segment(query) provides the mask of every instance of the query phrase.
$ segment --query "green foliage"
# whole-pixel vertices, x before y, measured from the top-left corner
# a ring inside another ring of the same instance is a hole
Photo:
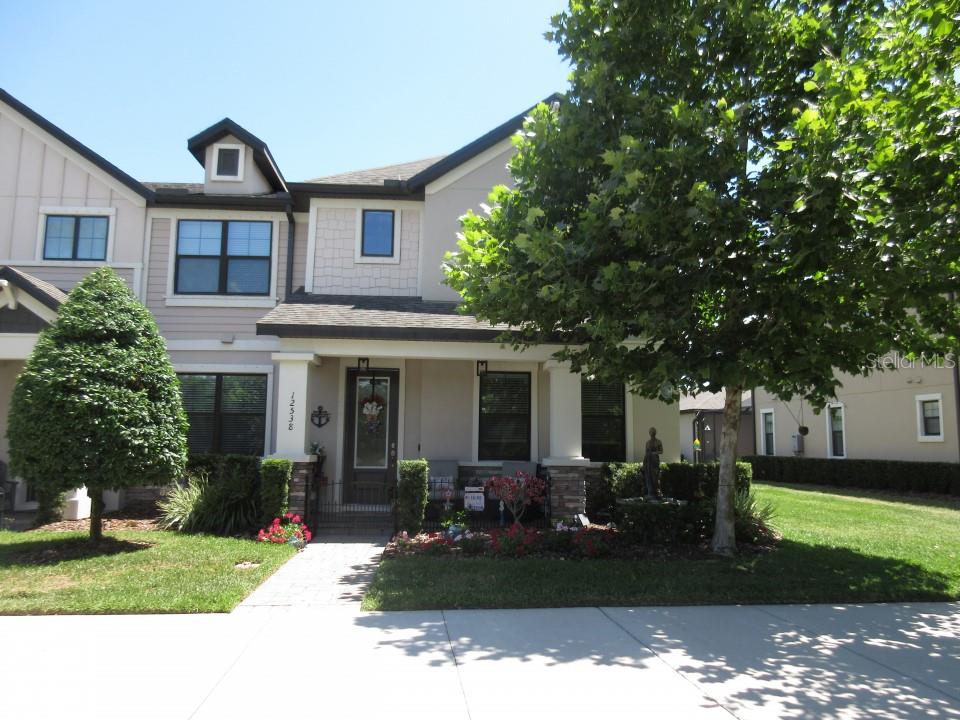
[[[760,482],[803,483],[880,491],[949,494],[960,497],[960,465],[953,463],[882,460],[833,459],[768,456],[753,456],[745,459],[752,464],[755,479]]]
[[[603,380],[624,381],[644,396],[675,399],[679,393],[723,387],[738,398],[742,388],[763,386],[784,399],[798,394],[821,406],[836,393],[838,371],[865,375],[870,354],[945,352],[957,346],[960,307],[947,296],[960,285],[958,106],[958,38],[954,0],[850,0],[835,5],[800,2],[638,3],[574,2],[554,19],[551,37],[574,67],[567,96],[531,112],[510,165],[515,185],[493,189],[488,215],[465,214],[459,252],[446,260],[447,281],[463,296],[465,312],[519,329],[509,340],[518,347],[547,340],[565,344],[559,357]],[[717,525],[732,531],[732,497],[724,493]],[[723,472],[732,480],[734,445],[727,444]]]
[[[9,417],[10,469],[48,497],[85,484],[93,496],[103,490],[133,486],[167,484],[182,474],[185,459],[187,423],[176,377],[154,319],[111,268],[98,268],[85,277],[70,293],[55,322],[42,333],[14,389]]]
[[[428,498],[428,462],[424,459],[416,460],[403,460],[399,462],[397,498],[397,512],[399,529],[415,534],[421,531]]]
[[[197,532],[227,536],[248,534],[257,528],[260,520],[260,493],[259,458],[242,455],[191,455],[188,461],[188,479],[185,485],[174,485],[165,499],[159,503],[163,526],[188,532]]]
[[[617,525],[629,543],[641,545],[665,545],[698,544],[708,537],[712,523],[713,511],[712,503],[653,503],[638,499],[621,504],[617,510]]]
[[[293,470],[293,462],[287,459],[273,458],[264,460],[261,464],[260,504],[261,508],[261,524],[268,524],[272,519],[282,517],[288,508],[289,489]]]
[[[737,542],[756,544],[770,544],[775,538],[775,531],[772,524],[776,514],[772,502],[759,500],[754,493],[748,490],[736,492],[735,509],[735,526]]]
[[[34,524],[38,526],[52,522],[57,521],[61,519],[65,495],[64,491],[51,491],[47,486],[42,486],[35,489],[35,494],[38,506],[34,520]]]

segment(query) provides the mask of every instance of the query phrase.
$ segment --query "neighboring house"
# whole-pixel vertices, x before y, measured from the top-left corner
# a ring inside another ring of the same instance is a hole
[[[692,396],[681,396],[679,403],[679,431],[681,454],[686,461],[712,462],[719,459],[720,441],[723,425],[724,392],[711,393],[707,392]],[[738,440],[737,455],[741,457],[754,454],[755,448],[751,391],[744,391],[741,397],[741,423]],[[694,439],[700,439],[699,455],[696,451]]]
[[[584,474],[599,460],[640,459],[648,427],[657,426],[669,460],[678,459],[677,406],[641,399],[618,387],[586,382],[550,357],[557,347],[543,346],[517,352],[495,341],[502,330],[456,312],[457,295],[442,283],[443,253],[455,249],[460,214],[484,201],[492,185],[511,181],[505,165],[513,152],[510,137],[521,127],[523,113],[448,156],[301,182],[287,182],[265,143],[227,118],[189,139],[187,148],[204,168],[203,184],[138,182],[4,92],[0,90],[0,267],[0,455],[6,461],[6,412],[14,382],[42,327],[53,318],[65,292],[93,267],[106,264],[115,268],[156,317],[181,382],[190,424],[191,451],[283,456],[298,463],[293,504],[303,505],[303,484],[313,471],[315,445],[325,448],[326,493],[338,503],[385,498],[399,459],[416,457],[457,462],[461,476],[493,472],[506,463],[538,463],[552,470],[555,508],[575,508],[582,498]],[[85,491],[70,497],[74,514],[85,513]],[[16,506],[31,508],[29,488],[19,485]]]
[[[891,355],[879,362],[891,369],[866,376],[842,375],[836,398],[817,415],[808,404],[796,399],[788,403],[781,402],[760,387],[755,393],[757,454],[819,458],[884,459],[892,460],[958,462],[960,455],[958,440],[958,379],[952,360],[926,363]],[[798,429],[802,426],[808,429],[804,437]]]

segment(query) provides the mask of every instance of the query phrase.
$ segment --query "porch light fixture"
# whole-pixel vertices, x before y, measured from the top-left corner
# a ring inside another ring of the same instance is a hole
[[[488,366],[488,361],[484,360],[478,360],[477,363],[476,373],[478,377],[482,376],[487,374]]]
[[[369,371],[369,358],[358,358],[357,368],[364,371]]]

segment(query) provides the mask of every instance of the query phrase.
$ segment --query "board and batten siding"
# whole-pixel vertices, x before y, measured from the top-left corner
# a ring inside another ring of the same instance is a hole
[[[226,335],[233,335],[237,339],[250,339],[256,337],[256,322],[268,312],[270,308],[256,307],[249,308],[239,307],[168,306],[166,302],[167,278],[171,232],[171,218],[153,218],[151,228],[150,257],[146,295],[147,305],[156,318],[162,334],[169,340],[194,339],[219,339]],[[280,242],[280,262],[285,261],[285,242]]]
[[[0,261],[23,265],[26,260],[39,260],[37,244],[41,207],[77,207],[114,208],[114,239],[111,261],[115,263],[138,264],[142,262],[143,232],[146,210],[144,201],[130,190],[7,106],[0,103]]]

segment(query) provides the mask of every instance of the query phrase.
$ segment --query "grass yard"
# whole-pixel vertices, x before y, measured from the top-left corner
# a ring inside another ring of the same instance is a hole
[[[85,533],[40,531],[30,532],[0,531],[0,614],[181,613],[229,611],[295,552],[291,547],[251,541],[159,531],[118,531],[109,533],[94,552],[88,544]],[[254,567],[237,569],[239,563],[256,563]]]
[[[792,603],[951,600],[960,599],[960,502],[874,495],[827,488],[755,484],[757,497],[775,506],[774,524],[784,535],[776,550],[732,559],[567,560],[418,557],[385,558],[362,605],[367,610],[677,604]]]

